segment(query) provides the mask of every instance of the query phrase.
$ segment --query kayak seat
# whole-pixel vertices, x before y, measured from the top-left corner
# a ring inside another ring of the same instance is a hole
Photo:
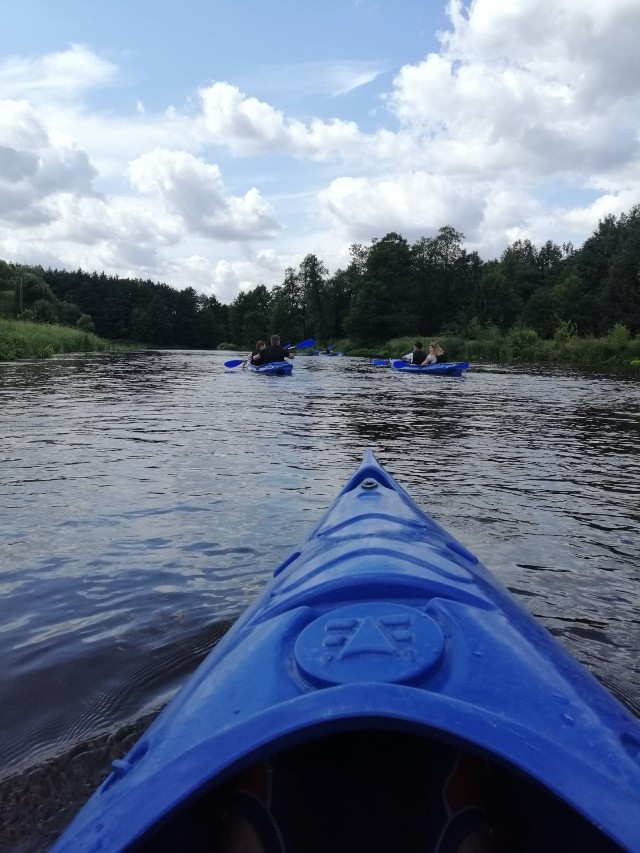
[[[433,741],[420,741],[390,732],[352,732],[314,741],[275,757],[271,760],[274,776],[272,810],[281,827],[287,852],[324,853],[331,851],[381,853],[458,853],[461,844],[472,838],[481,846],[467,848],[469,853],[494,853],[489,833],[489,824],[483,801],[482,776],[485,766],[482,760],[469,763],[458,761],[460,753],[455,747]]]
[[[285,853],[281,834],[271,812],[260,799],[248,793],[236,792],[228,801],[220,829],[217,846],[221,853],[234,853],[239,850],[248,853]]]

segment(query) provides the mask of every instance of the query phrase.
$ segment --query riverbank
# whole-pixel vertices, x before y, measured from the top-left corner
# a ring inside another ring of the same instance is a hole
[[[97,352],[132,349],[132,345],[106,340],[92,333],[70,327],[48,324],[43,324],[0,318],[0,361],[12,361],[29,358],[39,359],[52,357],[56,354],[78,352]]]
[[[625,326],[618,324],[603,338],[579,337],[572,330],[569,324],[561,324],[552,339],[542,339],[532,329],[513,329],[504,333],[494,327],[480,330],[473,337],[445,334],[438,336],[423,335],[395,338],[379,346],[358,346],[348,339],[340,339],[332,342],[333,349],[346,355],[373,358],[397,358],[411,351],[415,340],[420,339],[425,347],[436,338],[450,360],[483,363],[513,363],[570,365],[587,367],[604,366],[614,369],[627,368],[635,372],[640,369],[640,336],[633,337]],[[49,358],[60,353],[118,351],[145,348],[141,345],[130,342],[107,340],[92,333],[70,327],[0,318],[0,361],[13,361],[28,358]]]
[[[333,342],[334,349],[342,351],[345,355],[384,358],[397,358],[404,354],[411,352],[416,339],[421,340],[425,347],[433,340],[437,340],[450,360],[474,362],[547,364],[639,369],[640,365],[640,336],[632,337],[625,325],[617,324],[604,338],[578,337],[567,324],[562,324],[552,339],[542,339],[532,329],[514,329],[504,333],[494,327],[485,330],[471,338],[454,335],[404,337],[391,340],[378,347],[361,347],[346,339]]]

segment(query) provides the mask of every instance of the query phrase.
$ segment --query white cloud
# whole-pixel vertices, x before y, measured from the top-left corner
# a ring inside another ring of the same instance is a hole
[[[76,98],[79,94],[113,82],[118,70],[116,65],[98,56],[87,47],[80,45],[71,45],[68,49],[36,58],[12,56],[0,61],[0,98],[16,98],[27,97],[33,102],[41,102],[53,96],[58,102],[68,99]]]
[[[248,253],[246,258],[233,261],[222,260],[214,263],[207,257],[200,255],[172,259],[166,264],[164,280],[170,282],[180,282],[182,286],[191,286],[202,292],[214,294],[219,301],[226,303],[233,301],[241,290],[248,290],[261,283],[270,283],[282,280],[285,268],[288,264],[287,258],[278,256],[271,250]]]
[[[308,124],[294,119],[286,119],[283,113],[257,98],[248,96],[236,86],[222,81],[200,90],[203,131],[208,141],[227,146],[233,151],[242,154],[285,154],[319,160],[332,159],[339,155],[346,157],[360,144],[362,137],[355,122],[347,122],[336,119],[325,121],[316,118]]]
[[[200,234],[225,240],[238,240],[269,236],[278,230],[273,208],[261,196],[255,188],[251,188],[241,197],[226,197],[220,171],[217,165],[207,163],[186,152],[177,152],[157,149],[144,155],[130,164],[129,171],[132,186],[141,193],[158,196],[169,210],[182,218],[188,230]]]
[[[486,187],[480,184],[470,188],[454,181],[417,171],[390,179],[378,180],[359,178],[340,178],[333,181],[328,188],[319,193],[319,203],[331,222],[333,228],[347,234],[352,241],[368,240],[373,236],[396,230],[409,239],[415,239],[438,230],[443,225],[452,224],[461,229],[475,228],[481,219]]]
[[[637,139],[637,123],[632,127],[623,119],[639,104],[640,54],[635,36],[640,32],[640,5],[629,0],[613,0],[605,6],[594,0],[567,0],[560,4],[552,0],[523,0],[516,4],[504,4],[495,0],[474,0],[466,11],[458,0],[449,3],[454,28],[442,36],[443,51],[418,64],[405,67],[396,78],[389,104],[404,124],[427,138],[460,141],[480,140],[487,153],[481,167],[555,171],[605,168],[608,161],[628,157]]]
[[[40,121],[36,112],[26,101],[5,100],[0,102],[0,221],[23,224],[46,222],[50,217],[45,201],[56,193],[92,194],[92,181],[97,175],[86,155],[73,141],[60,134],[49,134]]]
[[[521,0],[513,4],[503,4],[496,0],[473,0],[466,10],[460,0],[451,0],[449,7],[454,28],[442,38],[445,52],[460,61],[476,66],[491,63],[522,69],[542,81],[554,82],[559,80],[578,96],[584,108],[593,109],[593,99],[604,95],[607,103],[630,94],[636,94],[640,68],[640,55],[637,49],[637,36],[640,25],[640,7],[635,0],[613,0],[605,4],[595,0]]]
[[[281,94],[288,93],[300,98],[312,95],[325,95],[336,97],[347,94],[378,79],[381,75],[390,71],[391,67],[389,63],[372,61],[343,61],[330,60],[304,63],[291,66],[284,65],[261,69],[259,83],[261,91]]]

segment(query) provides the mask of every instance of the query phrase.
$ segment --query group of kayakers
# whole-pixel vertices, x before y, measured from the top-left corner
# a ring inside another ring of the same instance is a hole
[[[259,366],[288,359],[293,359],[294,355],[288,348],[281,346],[279,335],[274,334],[270,338],[270,343],[268,344],[263,340],[257,340],[255,348],[242,364],[243,370],[248,362],[255,366]]]
[[[258,340],[254,349],[243,361],[242,368],[246,368],[248,362],[255,366],[259,366],[294,358],[294,354],[287,348],[281,345],[279,336],[275,334],[270,337],[270,343],[267,344],[264,340]],[[425,366],[446,361],[446,355],[437,342],[430,342],[427,354],[422,350],[422,341],[415,341],[412,352],[402,356],[403,360],[414,365]],[[326,349],[325,354],[332,354],[330,350]]]
[[[413,365],[424,366],[437,363],[446,362],[446,357],[444,352],[437,342],[433,342],[429,344],[429,350],[427,354],[422,350],[422,341],[415,341],[412,353],[402,356],[402,360],[406,361]]]

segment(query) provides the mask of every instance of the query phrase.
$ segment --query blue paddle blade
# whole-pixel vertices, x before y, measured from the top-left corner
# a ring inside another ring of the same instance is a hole
[[[234,360],[229,360],[224,362],[224,366],[228,368],[231,368],[236,367],[242,364],[244,360],[245,359],[232,359]]]
[[[294,348],[300,349],[313,347],[315,344],[315,339],[308,339],[304,341],[303,341],[294,347],[291,348]]]
[[[408,362],[407,362],[403,360],[394,360],[392,363],[393,366],[397,368],[402,367],[408,366]]]
[[[388,366],[391,364],[390,363],[389,359],[381,359],[375,358],[371,360],[372,365],[377,366]]]

